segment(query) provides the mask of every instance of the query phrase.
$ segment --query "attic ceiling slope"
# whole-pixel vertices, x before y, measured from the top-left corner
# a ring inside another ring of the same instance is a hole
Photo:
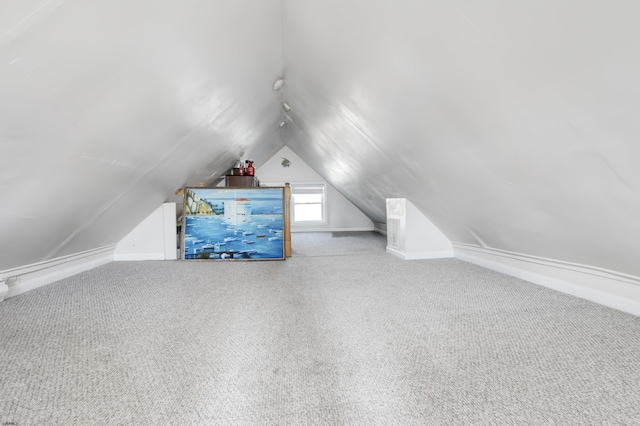
[[[427,215],[451,240],[584,265],[640,276],[640,221],[640,171],[635,164],[640,156],[640,129],[635,118],[640,112],[640,58],[637,54],[640,29],[636,23],[640,4],[627,0],[612,5],[602,0],[579,5],[568,1],[483,2],[402,0],[397,2],[283,0],[283,19],[286,96],[294,111],[285,143],[372,219],[383,221],[385,197],[406,197]]]
[[[270,87],[282,73],[281,1],[277,0],[242,2],[220,0],[205,2],[194,0],[161,4],[142,0],[87,1],[13,0],[0,3],[0,196],[5,207],[0,210],[0,271],[116,243],[180,187],[213,181],[226,172],[240,156],[255,156],[267,159],[283,145],[277,126],[281,120],[280,97]]]

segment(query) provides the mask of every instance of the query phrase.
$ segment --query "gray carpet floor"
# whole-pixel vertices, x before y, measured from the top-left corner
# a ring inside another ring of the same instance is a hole
[[[509,425],[640,425],[640,318],[616,311],[454,259],[405,261],[384,253],[385,238],[373,233],[293,234],[293,257],[285,261],[175,261],[115,262],[0,302],[0,425]]]

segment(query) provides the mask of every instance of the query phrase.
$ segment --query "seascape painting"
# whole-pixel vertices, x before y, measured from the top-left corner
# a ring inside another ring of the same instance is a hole
[[[183,233],[182,245],[183,259],[216,259],[223,260],[240,259],[247,260],[284,259],[283,212],[284,193],[282,188],[257,188],[253,189],[223,188],[187,188],[185,191]]]

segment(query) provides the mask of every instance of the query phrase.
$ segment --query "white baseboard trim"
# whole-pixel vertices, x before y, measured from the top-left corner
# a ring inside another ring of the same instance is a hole
[[[374,222],[374,231],[379,233],[383,235],[387,235],[387,225],[386,223],[382,223]]]
[[[373,226],[369,227],[363,227],[341,228],[326,228],[318,227],[316,230],[310,227],[306,227],[301,229],[294,229],[292,226],[291,231],[293,233],[318,232],[352,232],[369,231],[373,231],[375,230]]]
[[[418,252],[409,253],[409,254],[403,252],[390,246],[386,246],[386,251],[391,254],[405,260],[435,259],[442,258],[449,258],[454,257],[454,251],[440,251]]]
[[[0,302],[4,300],[5,297],[8,292],[8,287],[4,278],[0,278]]]
[[[114,254],[114,261],[131,261],[154,260],[165,260],[165,256],[164,252],[162,253],[141,253],[135,254],[131,253],[123,254]]]
[[[533,256],[524,254],[460,243],[453,243],[456,258],[562,292],[631,314],[640,316],[640,277],[630,275],[587,265],[578,264]]]
[[[8,288],[6,295],[7,298],[15,296],[79,273],[113,261],[114,255],[115,244],[82,252],[16,268],[0,271],[0,281],[4,282]]]

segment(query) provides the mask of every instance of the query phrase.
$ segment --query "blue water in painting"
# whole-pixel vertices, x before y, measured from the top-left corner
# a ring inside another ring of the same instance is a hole
[[[208,252],[210,259],[283,259],[284,255],[282,202],[281,191],[277,191],[280,197],[272,198],[251,198],[251,214],[226,217],[222,214],[214,215],[189,215],[185,216],[184,245],[184,259],[202,258],[202,252]],[[218,204],[222,201],[230,201],[236,198],[221,199],[219,195],[214,199]]]

